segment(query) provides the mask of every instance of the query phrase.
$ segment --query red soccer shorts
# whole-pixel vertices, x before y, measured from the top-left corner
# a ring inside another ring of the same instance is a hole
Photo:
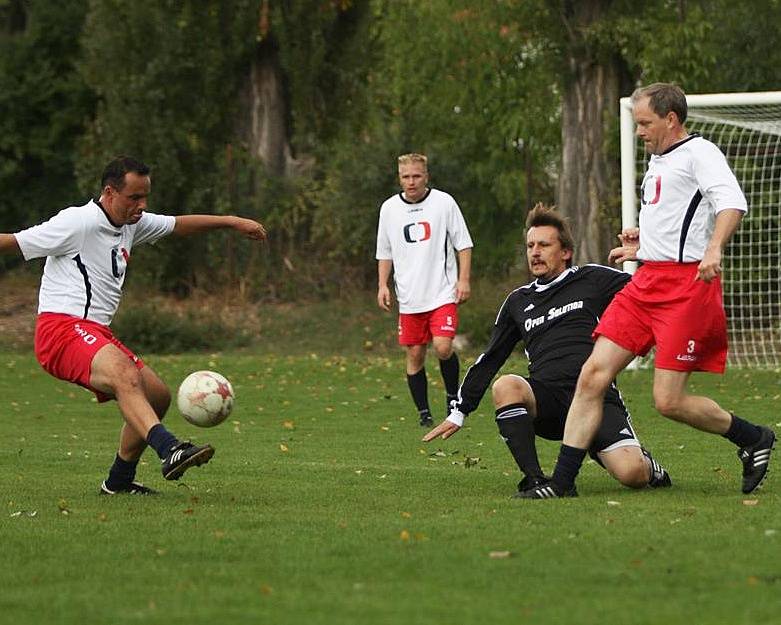
[[[77,384],[94,392],[101,403],[113,398],[90,386],[91,364],[96,353],[107,344],[113,344],[126,354],[139,370],[144,367],[143,361],[118,340],[107,326],[94,322],[64,314],[52,313],[41,313],[37,319],[35,337],[35,355],[44,370],[56,378]]]
[[[720,279],[716,278],[709,283],[696,279],[698,263],[648,262],[641,266],[628,284],[615,297],[604,313],[593,334],[593,338],[602,335],[635,354],[644,355],[656,344],[655,368],[681,371],[706,371],[716,373],[724,373],[727,354],[727,332]]]
[[[399,344],[404,346],[429,344],[434,336],[440,336],[454,338],[458,325],[458,312],[456,303],[449,303],[430,311],[419,313],[400,313],[398,322]]]

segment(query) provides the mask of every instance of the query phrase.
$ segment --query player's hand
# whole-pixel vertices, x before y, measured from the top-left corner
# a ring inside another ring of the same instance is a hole
[[[471,294],[471,288],[469,280],[459,280],[456,285],[456,303],[460,303],[464,302],[468,300]]]
[[[378,288],[377,299],[378,304],[380,308],[386,311],[391,311],[391,298],[390,291],[386,284]]]
[[[612,248],[608,257],[609,262],[619,264],[629,261],[633,261],[637,260],[637,252],[639,248],[637,246],[629,245]]]
[[[459,426],[447,420],[445,420],[435,427],[425,435],[422,439],[423,442],[429,442],[437,438],[447,439],[461,429]]]
[[[697,279],[705,281],[706,283],[711,281],[722,273],[721,260],[721,250],[717,248],[707,248],[699,265]]]
[[[636,227],[622,229],[621,233],[617,235],[622,245],[623,246],[634,245],[639,246],[640,229]]]
[[[234,228],[245,235],[247,238],[255,240],[265,240],[267,236],[267,233],[264,226],[259,222],[249,219],[238,217],[236,222]]]
[[[629,261],[633,261],[637,260],[637,253],[639,249],[639,236],[640,232],[639,228],[634,227],[624,229],[617,236],[621,244],[620,246],[612,249],[609,254],[608,258],[609,262],[620,264]]]

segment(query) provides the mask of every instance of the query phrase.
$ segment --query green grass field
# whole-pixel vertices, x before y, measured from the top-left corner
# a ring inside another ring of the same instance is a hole
[[[0,549],[0,623],[83,623],[445,624],[510,623],[642,624],[781,623],[781,484],[776,471],[758,494],[744,496],[739,492],[740,466],[730,443],[661,419],[650,407],[650,373],[626,373],[620,381],[642,440],[671,472],[675,487],[664,491],[631,491],[617,485],[594,463],[585,465],[579,481],[580,499],[531,503],[509,499],[519,476],[495,429],[491,404],[486,400],[454,439],[424,446],[403,378],[401,356],[259,355],[202,355],[146,358],[172,386],[197,367],[219,370],[234,382],[238,401],[231,419],[214,430],[197,430],[172,410],[166,424],[180,436],[213,443],[218,451],[209,465],[188,472],[179,483],[163,482],[155,455],[147,453],[138,478],[164,493],[157,498],[99,497],[96,490],[114,454],[120,420],[114,404],[97,405],[88,393],[46,376],[29,354],[5,353],[0,360],[0,393],[4,426],[0,432]],[[724,377],[696,376],[693,386],[749,418],[779,429],[779,372],[735,371]],[[558,446],[544,441],[540,446],[544,467],[551,468]],[[435,375],[430,390],[433,406],[442,406],[441,387]],[[523,370],[522,362],[512,362],[507,370]]]

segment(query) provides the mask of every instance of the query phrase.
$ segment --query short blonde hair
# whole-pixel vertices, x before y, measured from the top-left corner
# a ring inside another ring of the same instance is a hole
[[[427,163],[428,159],[425,155],[417,153],[406,153],[408,154],[403,154],[398,157],[398,162],[399,166],[403,165],[407,165],[415,163],[422,164],[425,170],[427,170]]]

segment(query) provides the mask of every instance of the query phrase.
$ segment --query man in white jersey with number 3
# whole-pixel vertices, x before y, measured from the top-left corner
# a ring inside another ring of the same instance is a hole
[[[747,210],[746,200],[723,154],[713,143],[686,130],[687,105],[684,91],[672,84],[658,83],[636,90],[631,97],[637,136],[643,141],[650,158],[642,186],[639,239],[637,229],[622,232],[623,247],[610,253],[613,260],[639,259],[643,264],[606,310],[594,332],[595,348],[582,368],[567,419],[560,454],[550,483],[537,486],[522,493],[525,498],[542,499],[576,495],[575,480],[587,450],[602,418],[602,398],[612,379],[638,355],[644,355],[656,345],[653,395],[656,408],[662,415],[708,433],[719,434],[736,445],[743,466],[742,493],[753,492],[765,478],[776,435],[769,427],[752,424],[723,409],[710,398],[688,394],[686,386],[692,371],[724,372],[727,352],[727,334],[720,279],[722,252]]]
[[[147,444],[160,456],[164,479],[177,480],[188,468],[207,463],[215,452],[211,445],[197,445],[180,441],[160,424],[172,399],[169,390],[159,377],[112,334],[109,326],[119,304],[127,266],[134,245],[155,241],[169,234],[183,236],[220,228],[231,228],[253,240],[265,240],[265,228],[256,221],[233,216],[195,215],[166,216],[145,212],[151,185],[149,166],[129,157],[117,157],[106,166],[102,176],[100,197],[85,204],[64,209],[46,222],[14,234],[0,234],[0,252],[22,254],[26,260],[47,257],[39,294],[39,303],[35,337],[35,354],[42,367],[53,376],[82,386],[94,392],[100,402],[115,399],[125,422],[120,432],[119,451],[99,492],[107,496],[121,493],[152,494],[156,492],[135,480],[136,467]]]
[[[408,386],[419,415],[421,425],[425,427],[433,425],[428,399],[425,360],[428,343],[432,344],[438,358],[446,392],[447,416],[450,402],[456,400],[459,383],[459,361],[452,345],[458,324],[457,305],[469,299],[472,242],[464,218],[454,198],[445,192],[428,187],[427,156],[411,153],[398,157],[398,169],[401,192],[386,200],[381,206],[378,227],[376,254],[378,265],[378,304],[383,310],[390,311],[391,297],[388,281],[393,272],[399,308],[399,344],[407,348],[406,366]]]

